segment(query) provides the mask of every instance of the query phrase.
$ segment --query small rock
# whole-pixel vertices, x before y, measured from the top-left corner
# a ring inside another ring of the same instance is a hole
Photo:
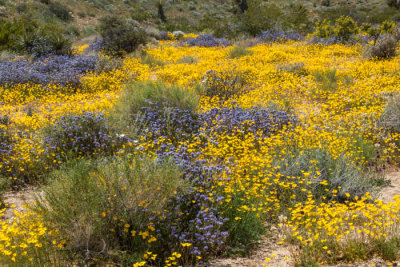
[[[183,38],[184,34],[184,32],[180,31],[175,31],[171,34],[173,34],[175,38],[179,40],[179,39]]]

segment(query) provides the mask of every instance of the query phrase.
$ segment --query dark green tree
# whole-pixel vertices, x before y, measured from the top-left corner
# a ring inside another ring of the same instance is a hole
[[[160,17],[161,21],[165,23],[167,20],[167,19],[164,12],[163,5],[162,1],[160,0],[161,1],[157,2],[158,13],[159,19]]]
[[[244,13],[248,8],[247,0],[235,0],[236,3],[239,8],[240,12],[243,13]]]

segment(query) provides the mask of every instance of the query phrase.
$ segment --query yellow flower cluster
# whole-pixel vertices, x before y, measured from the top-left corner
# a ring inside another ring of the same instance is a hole
[[[25,266],[35,266],[44,265],[51,262],[55,262],[59,259],[51,259],[52,251],[63,248],[66,243],[65,239],[60,240],[57,236],[57,231],[51,230],[44,226],[42,219],[33,212],[29,211],[23,212],[14,211],[14,217],[9,220],[4,220],[0,221],[0,247],[1,263],[10,266],[21,266],[22,263]],[[4,210],[2,210],[1,216],[4,216]]]

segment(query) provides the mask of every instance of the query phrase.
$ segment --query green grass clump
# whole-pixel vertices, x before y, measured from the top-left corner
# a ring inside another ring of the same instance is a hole
[[[153,68],[153,67],[162,66],[164,65],[164,63],[163,61],[158,59],[151,55],[145,55],[142,59],[142,63],[147,65]]]
[[[189,110],[193,113],[196,111],[200,97],[196,90],[189,89],[176,86],[168,86],[159,82],[138,82],[126,86],[120,101],[115,106],[113,111],[109,115],[108,120],[112,127],[122,132],[127,133],[133,138],[134,138],[141,134],[138,129],[142,128],[144,125],[139,125],[138,120],[142,111],[142,107],[151,107],[157,103],[157,107],[165,111],[167,116],[169,112],[169,108],[178,108],[182,110]]]
[[[162,106],[169,107],[176,107],[183,110],[187,110],[196,111],[198,104],[200,98],[194,90],[189,89],[180,87],[175,85],[169,86],[159,82],[149,82],[145,83],[137,83],[126,87],[125,96],[127,97],[126,104],[130,106],[131,110],[134,112],[138,111],[142,107],[149,106],[148,100],[153,103],[157,103]]]
[[[180,59],[179,59],[177,63],[182,64],[194,64],[198,63],[198,59],[190,56],[185,56],[187,57],[184,57]]]
[[[252,55],[253,53],[254,52],[243,47],[237,46],[235,46],[229,53],[229,58],[237,58],[245,56]]]
[[[316,72],[312,75],[315,77],[316,82],[320,85],[320,89],[323,91],[336,91],[338,88],[338,82],[339,80],[336,73],[336,69],[330,69],[332,70],[320,71]]]

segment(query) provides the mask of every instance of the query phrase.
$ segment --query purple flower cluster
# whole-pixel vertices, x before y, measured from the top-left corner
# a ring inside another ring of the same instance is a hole
[[[139,127],[139,132],[146,136],[150,136],[157,146],[160,154],[169,151],[175,151],[175,145],[199,135],[201,129],[206,136],[212,137],[216,135],[253,134],[258,137],[264,138],[281,129],[284,125],[295,124],[297,121],[296,117],[282,111],[271,111],[260,108],[254,108],[246,109],[238,107],[217,109],[219,108],[214,108],[207,112],[196,114],[188,110],[183,110],[174,107],[162,108],[156,103],[142,108],[140,113],[133,115],[134,119]],[[162,143],[158,143],[158,139],[167,140],[173,143],[168,144]],[[187,155],[181,154],[179,159],[187,159]],[[185,151],[185,147],[180,147],[181,151]],[[203,145],[208,145],[205,140]]]
[[[222,38],[216,38],[210,34],[203,34],[196,37],[197,38],[192,38],[186,41],[186,44],[190,46],[209,47],[223,46],[227,46],[230,44],[229,43],[226,39]]]
[[[151,104],[150,107],[142,107],[140,113],[134,115],[134,119],[141,128],[139,132],[144,132],[142,133],[151,132],[152,139],[166,138],[171,141],[187,139],[198,132],[199,127],[199,123],[197,119],[197,115],[188,110],[182,110],[175,107],[161,108],[156,104]]]
[[[3,167],[7,166],[8,164],[8,160],[6,159],[11,159],[11,155],[13,152],[15,144],[14,140],[7,130],[3,128],[3,125],[0,125],[0,159],[2,159],[1,165],[5,165]]]
[[[352,45],[357,44],[368,44],[371,40],[372,42],[373,38],[369,36],[360,35],[358,36],[354,36],[350,38],[350,39],[346,41],[342,38],[337,36],[331,36],[327,38],[323,38],[314,36],[313,38],[309,40],[310,45],[311,44],[321,44],[326,46],[336,44],[342,44],[344,43]]]
[[[215,196],[211,199],[206,193],[202,193],[192,188],[177,195],[169,201],[166,211],[162,216],[164,219],[158,222],[160,224],[158,229],[164,229],[158,233],[172,251],[180,248],[181,243],[192,243],[190,254],[194,260],[195,256],[200,256],[205,260],[214,253],[221,252],[228,236],[228,232],[222,230],[223,226],[227,219],[223,217],[212,202],[212,200],[224,200]]]
[[[67,85],[72,84],[77,85],[81,76],[90,71],[94,71],[97,61],[97,56],[58,56],[54,55],[48,57],[38,58],[31,61],[23,58],[12,59],[4,58],[0,60],[0,85],[9,84],[26,83],[30,82],[44,85],[53,84]]]
[[[244,109],[239,107],[234,108],[212,109],[208,112],[200,114],[200,120],[206,125],[205,132],[210,135],[216,134],[221,135],[221,134],[230,135],[239,133],[244,135],[250,133],[254,134],[261,133],[261,137],[266,137],[280,129],[282,129],[283,125],[294,124],[297,118],[283,111],[270,111],[265,109],[259,108]]]
[[[47,145],[47,154],[56,153],[56,158],[60,160],[67,156],[72,157],[87,156],[91,156],[97,153],[112,153],[114,149],[118,149],[123,143],[127,141],[125,137],[120,137],[107,127],[104,116],[100,113],[89,112],[79,115],[70,115],[61,117],[59,121],[48,130],[48,135],[44,141]]]
[[[97,39],[88,45],[90,46],[85,50],[89,52],[92,51],[97,52],[102,51],[100,50],[104,47],[104,43],[103,39]]]
[[[259,34],[258,37],[262,42],[267,42],[286,41],[290,40],[297,41],[304,40],[304,36],[298,33],[288,32],[278,31],[271,29],[264,31]]]

